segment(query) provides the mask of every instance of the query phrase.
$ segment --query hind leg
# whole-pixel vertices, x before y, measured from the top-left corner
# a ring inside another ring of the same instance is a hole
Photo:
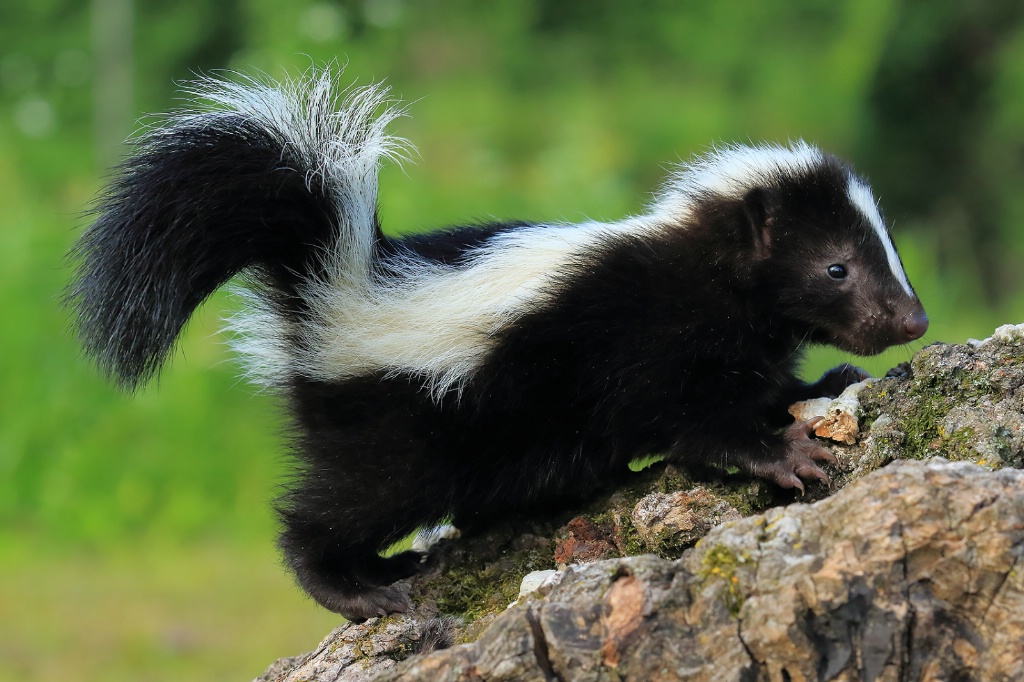
[[[389,475],[379,468],[380,458],[371,461],[347,461],[343,473],[323,464],[307,470],[300,485],[284,498],[279,509],[284,527],[279,544],[301,587],[323,606],[354,621],[409,610],[409,599],[390,584],[415,574],[421,566],[423,554],[409,550],[387,558],[380,555],[387,547],[411,533],[422,524],[438,520],[436,492],[425,477]]]
[[[436,523],[446,516],[455,492],[449,473],[455,468],[446,460],[451,449],[443,437],[458,430],[441,426],[439,408],[412,383],[371,377],[335,384],[296,380],[291,401],[298,434],[295,445],[300,467],[298,485],[281,500],[280,512],[284,527],[279,543],[301,586],[321,605],[354,621],[409,609],[409,599],[390,584],[414,574],[421,565],[421,554],[407,551],[392,557],[380,557],[380,552],[425,524]]]
[[[408,597],[389,585],[417,573],[424,555],[413,551],[402,552],[390,557],[379,556],[390,545],[415,531],[419,526],[439,521],[444,516],[446,492],[437,481],[417,470],[415,452],[406,452],[403,462],[388,462],[384,455],[341,462],[335,458],[317,460],[304,471],[299,485],[285,496],[278,509],[284,526],[279,544],[300,585],[321,605],[354,621],[409,610]]]

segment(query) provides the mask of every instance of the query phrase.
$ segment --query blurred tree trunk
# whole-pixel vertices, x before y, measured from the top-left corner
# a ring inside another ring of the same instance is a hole
[[[91,38],[95,67],[94,90],[94,130],[96,162],[103,168],[108,168],[120,160],[123,141],[131,134],[134,114],[133,59],[133,0],[91,0]]]

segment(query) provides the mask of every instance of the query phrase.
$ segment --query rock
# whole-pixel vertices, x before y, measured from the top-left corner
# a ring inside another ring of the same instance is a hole
[[[862,455],[870,468],[898,457],[920,459],[940,455],[952,460],[972,461],[987,467],[1024,466],[1024,337],[1016,333],[1019,327],[1000,327],[994,336],[975,346],[936,344],[917,353],[910,363],[911,376],[904,380],[881,380],[861,392],[862,419],[871,425]]]
[[[991,344],[1005,344],[1016,345],[1024,341],[1024,324],[1007,324],[999,327],[995,330],[992,336],[984,340],[969,339],[968,344],[972,346],[979,347]]]
[[[554,554],[554,561],[560,568],[570,563],[583,563],[609,557],[617,556],[618,552],[614,541],[612,528],[603,527],[590,518],[583,516],[578,516],[570,520],[564,529],[564,535],[556,546]]]
[[[552,569],[535,571],[526,575],[523,579],[520,586],[519,595],[516,601],[513,605],[522,602],[524,598],[532,594],[545,593],[557,582],[560,577],[560,572]]]
[[[669,494],[654,492],[642,498],[632,510],[631,520],[638,534],[648,549],[664,556],[674,548],[682,549],[693,544],[705,535],[714,527],[725,521],[741,519],[739,512],[724,499],[703,487],[699,486],[687,491],[677,491]]]
[[[333,630],[315,650],[306,656],[283,659],[273,665],[258,678],[255,682],[297,682],[301,680],[330,680],[334,682],[365,682],[372,679],[374,675],[395,666],[397,662],[410,656],[416,649],[426,621],[403,615],[383,619],[373,618],[361,624],[347,623]]]
[[[929,462],[899,462],[854,483],[831,498],[812,505],[795,504],[719,527],[675,562],[649,556],[604,560],[570,568],[547,596],[502,614],[479,641],[411,659],[380,673],[375,680],[565,680],[627,679],[648,680],[771,680],[1024,679],[1024,572],[1015,569],[1024,543],[1024,473],[1013,470],[990,472],[975,465],[937,460]]]

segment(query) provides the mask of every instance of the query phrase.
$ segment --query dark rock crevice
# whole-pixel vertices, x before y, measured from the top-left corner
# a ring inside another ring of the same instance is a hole
[[[545,676],[545,680],[559,682],[564,682],[563,678],[556,674],[549,659],[547,649],[547,639],[540,621],[535,610],[529,608],[524,612],[534,640],[533,649],[539,667]]]

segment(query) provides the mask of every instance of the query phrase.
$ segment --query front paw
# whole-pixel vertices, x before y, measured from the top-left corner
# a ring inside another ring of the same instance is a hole
[[[783,488],[798,488],[802,494],[805,490],[803,480],[815,479],[828,481],[829,477],[816,463],[822,461],[837,465],[838,461],[835,456],[810,436],[821,417],[817,417],[806,421],[797,422],[788,427],[783,434],[784,455],[779,459],[765,462],[757,462],[751,469],[755,475],[773,481]]]
[[[826,397],[835,398],[849,386],[871,377],[865,370],[850,364],[844,363],[828,370],[821,376],[819,380],[810,386],[808,392],[815,397]]]

